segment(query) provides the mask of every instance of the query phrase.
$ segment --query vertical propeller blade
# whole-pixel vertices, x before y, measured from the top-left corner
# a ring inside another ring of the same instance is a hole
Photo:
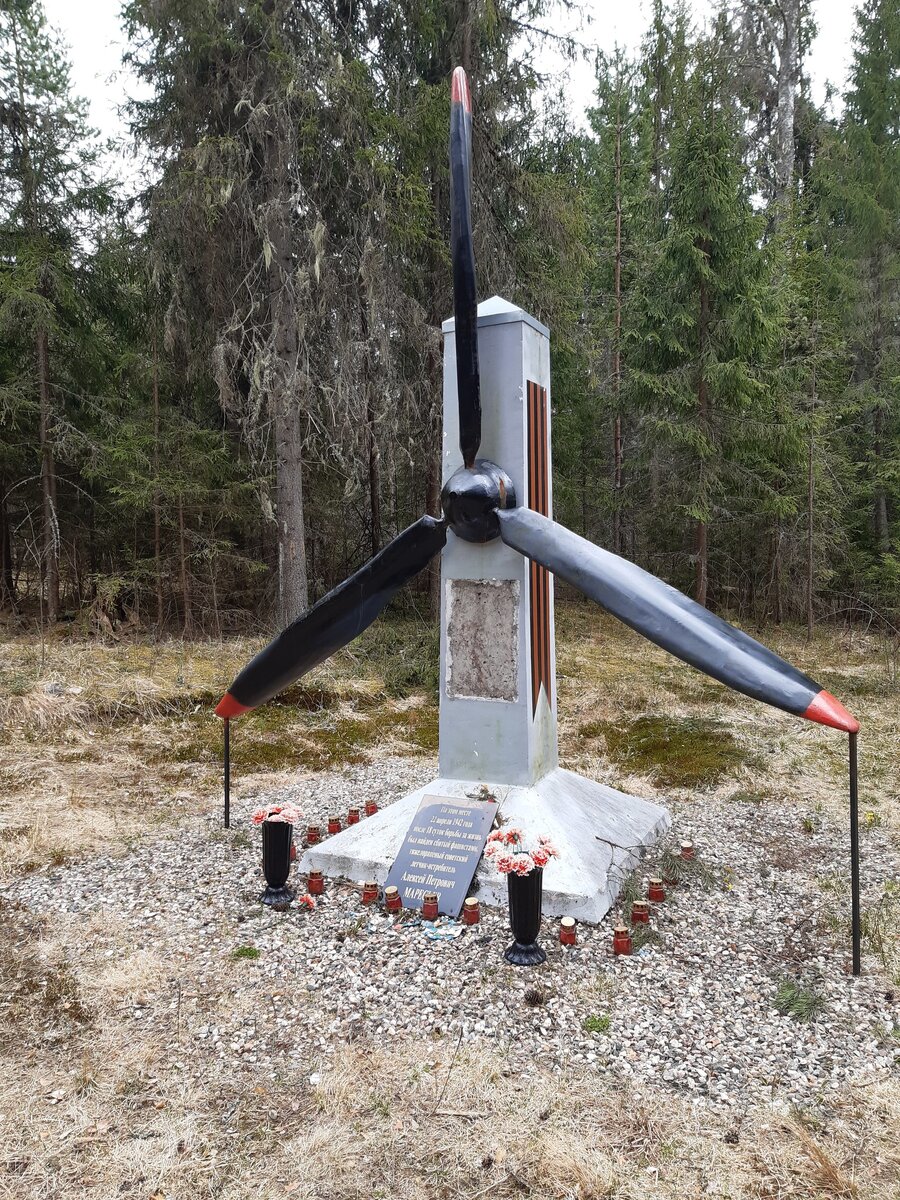
[[[375,620],[401,586],[417,575],[446,544],[446,525],[443,521],[426,515],[402,532],[362,568],[325,596],[310,610],[287,627],[242,670],[216,708],[216,715],[227,720],[258,706],[270,699],[359,635]]]
[[[549,519],[527,508],[497,511],[503,542],[557,574],[646,638],[686,662],[737,691],[781,709],[851,733],[858,731],[859,723],[834,696],[764,646],[635,564],[596,546]]]
[[[471,98],[466,73],[462,67],[456,67],[452,77],[450,135],[451,215],[451,251],[454,299],[455,337],[460,438],[460,446],[466,468],[474,465],[481,439],[481,412],[477,333],[477,299],[471,217]]]

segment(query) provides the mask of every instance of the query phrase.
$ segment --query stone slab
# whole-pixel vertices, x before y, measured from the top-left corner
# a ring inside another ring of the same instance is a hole
[[[587,922],[600,922],[609,910],[628,875],[640,861],[643,850],[653,845],[671,824],[669,814],[662,806],[618,791],[558,767],[530,786],[488,786],[498,799],[499,809],[504,818],[533,838],[546,833],[560,850],[560,857],[549,864],[544,875],[543,912],[548,918],[568,915]],[[371,878],[383,883],[425,794],[460,796],[478,792],[483,782],[440,778],[303,853],[299,866],[302,872],[314,867],[332,878],[342,877],[357,881]],[[506,905],[506,880],[484,859],[477,873],[478,895],[488,903]]]

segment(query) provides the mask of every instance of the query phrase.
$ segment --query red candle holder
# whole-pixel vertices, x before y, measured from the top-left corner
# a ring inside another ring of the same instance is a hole
[[[402,910],[402,900],[397,886],[392,886],[385,889],[384,896],[385,902],[385,906],[388,912],[395,913]]]
[[[330,816],[327,825],[328,834],[333,835],[339,833],[342,828],[341,819],[337,816]]]
[[[648,881],[648,898],[651,903],[659,903],[665,901],[666,895],[662,879],[658,877],[651,877]]]
[[[321,870],[312,870],[308,871],[307,888],[309,895],[322,895],[324,892],[324,878]]]
[[[310,846],[317,844],[321,841],[321,831],[319,825],[309,825],[307,828],[307,844]]]
[[[371,904],[378,900],[378,886],[376,881],[365,881],[362,887],[362,900],[363,904]]]
[[[464,902],[462,918],[464,925],[473,925],[480,922],[480,910],[479,901],[474,897],[469,897]]]
[[[680,855],[682,859],[689,861],[695,859],[695,848],[692,841],[683,841],[680,845]]]
[[[296,845],[292,839],[290,849],[290,861],[293,862],[297,859],[297,849]]]
[[[613,933],[613,952],[617,955],[631,955],[633,946],[632,938],[630,932],[624,924],[620,924],[615,927]]]
[[[367,817],[374,815],[378,810],[378,804],[373,800],[366,802],[364,811]]]
[[[649,902],[642,900],[637,900],[632,904],[631,913],[631,922],[633,925],[639,923],[648,924],[650,917]]]
[[[431,921],[436,920],[438,916],[438,895],[435,893],[428,893],[423,897],[422,912],[423,919]]]
[[[559,936],[560,943],[564,945],[577,945],[575,919],[570,917],[563,917],[560,923]]]
[[[348,810],[347,825],[353,825],[360,822],[360,812],[358,808],[351,808]]]

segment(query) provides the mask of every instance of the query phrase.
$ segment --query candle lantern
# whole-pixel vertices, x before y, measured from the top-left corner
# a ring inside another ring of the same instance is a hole
[[[328,834],[333,835],[338,833],[342,830],[341,819],[337,816],[330,816],[327,823]]]
[[[649,923],[650,914],[649,909],[649,902],[642,900],[637,900],[632,904],[631,915],[631,923],[636,924],[641,923],[645,924]]]
[[[615,955],[630,955],[632,952],[632,937],[627,927],[623,924],[619,924],[614,928],[613,939],[613,950]]]
[[[401,911],[402,907],[402,900],[397,886],[392,886],[385,889],[384,896],[386,908],[388,912],[395,913]]]
[[[365,815],[368,817],[373,815],[378,812],[378,804],[373,800],[368,800],[365,805]]]
[[[568,917],[563,917],[560,924],[559,937],[560,943],[564,945],[576,945],[576,927],[574,918]]]
[[[308,891],[310,895],[322,895],[324,892],[324,878],[321,870],[310,870],[308,873]]]
[[[463,924],[468,925],[473,925],[480,922],[480,907],[477,898],[473,897],[469,897],[464,901],[463,912]]]
[[[310,846],[318,844],[321,840],[321,831],[319,825],[309,825],[307,828],[307,844]]]
[[[695,859],[695,848],[692,841],[682,841],[680,847],[680,854],[682,859],[689,861]]]
[[[431,921],[436,920],[438,916],[438,895],[435,893],[428,893],[423,897],[422,912],[423,919]]]
[[[648,882],[648,898],[651,903],[659,903],[664,901],[666,896],[662,879],[658,877],[651,877]]]
[[[355,807],[348,809],[348,815],[347,820],[348,826],[359,823],[360,819],[360,810]]]
[[[378,886],[376,881],[365,881],[362,886],[362,903],[367,904],[375,903],[378,897]]]

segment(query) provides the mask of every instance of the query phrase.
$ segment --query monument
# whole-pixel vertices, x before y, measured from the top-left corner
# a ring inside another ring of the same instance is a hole
[[[441,642],[439,778],[305,852],[299,866],[337,876],[383,882],[423,801],[476,797],[487,788],[505,819],[529,835],[548,834],[560,851],[544,872],[544,913],[600,921],[644,848],[654,842],[670,823],[665,809],[558,767],[553,575],[558,575],[653,642],[739,692],[792,713],[854,733],[859,724],[835,698],[771,651],[639,567],[586,541],[552,520],[551,423],[548,331],[537,319],[497,296],[477,306],[469,204],[471,100],[464,71],[453,75],[451,110],[451,242],[454,283],[454,319],[445,322],[442,518],[423,517],[285,630],[242,671],[215,710],[226,722],[269,699],[364,630],[380,614],[398,589],[441,553]],[[484,860],[479,870],[481,899],[503,902],[506,881]]]

